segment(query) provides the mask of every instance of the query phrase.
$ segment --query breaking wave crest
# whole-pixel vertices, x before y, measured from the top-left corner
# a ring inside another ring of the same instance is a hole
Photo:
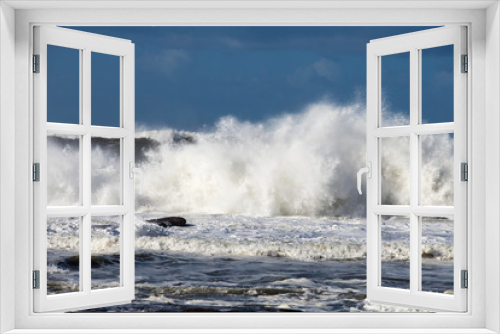
[[[229,239],[181,238],[174,236],[167,236],[163,237],[136,237],[135,248],[137,253],[153,251],[169,251],[199,254],[207,256],[263,256],[288,258],[303,261],[352,261],[366,258],[366,244],[329,243],[324,239],[322,243],[314,242],[292,243],[283,243],[279,241],[270,241],[263,239],[259,242],[234,241]],[[408,261],[410,254],[408,244],[404,242],[391,242],[382,244],[381,260],[386,261]],[[453,245],[434,244],[436,245],[426,245],[422,250],[422,256],[440,261],[453,261]],[[92,254],[119,255],[119,245],[115,236],[100,239],[92,244]],[[58,238],[57,243],[48,244],[48,250],[58,250],[63,249],[74,252],[78,252],[78,241],[76,237],[68,237],[64,238]]]
[[[308,106],[302,113],[284,115],[259,123],[242,122],[230,116],[222,118],[213,128],[197,132],[181,132],[167,128],[156,130],[142,128],[136,135],[136,162],[145,172],[145,193],[136,197],[136,209],[140,212],[170,212],[224,214],[241,214],[257,216],[284,216],[288,215],[362,217],[365,213],[366,197],[358,194],[356,188],[356,171],[365,165],[366,143],[365,105],[357,104],[342,106],[329,103],[319,103]],[[422,200],[431,205],[453,205],[453,183],[448,181],[453,174],[453,138],[447,135],[422,138]],[[54,179],[48,193],[48,205],[60,205],[61,200],[73,202],[78,199],[78,161],[78,139],[51,136],[48,141],[49,156],[57,157],[57,163],[49,168]],[[92,142],[92,165],[94,170],[92,174],[93,204],[113,204],[120,199],[115,176],[120,174],[118,142],[98,138]],[[382,190],[383,204],[399,204],[408,198],[409,166],[408,141],[403,139],[385,142],[382,153],[382,173],[387,185]],[[405,118],[397,114],[394,119],[403,124]]]

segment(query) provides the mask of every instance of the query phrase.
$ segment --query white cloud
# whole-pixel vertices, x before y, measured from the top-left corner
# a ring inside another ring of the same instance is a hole
[[[341,69],[339,64],[324,58],[322,58],[311,65],[317,75],[326,79],[331,82],[334,82],[339,78]]]
[[[244,42],[235,38],[229,37],[223,37],[219,40],[221,44],[230,48],[242,48],[246,46]]]
[[[164,74],[170,74],[174,71],[181,67],[190,62],[191,58],[186,51],[175,49],[171,50],[165,50],[158,54],[146,54],[144,57],[144,63],[148,68],[153,69],[157,69],[161,70]]]
[[[297,69],[293,74],[289,76],[288,81],[293,85],[301,85],[306,84],[315,79],[319,77],[323,78],[330,82],[337,82],[341,76],[341,68],[339,64],[330,60],[325,58],[321,58],[313,63],[301,68]]]

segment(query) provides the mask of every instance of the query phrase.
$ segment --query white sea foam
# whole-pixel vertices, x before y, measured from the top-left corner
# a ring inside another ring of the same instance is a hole
[[[319,102],[308,107],[302,113],[277,117],[261,123],[242,122],[232,117],[222,118],[213,129],[197,133],[179,133],[169,129],[139,132],[138,137],[152,138],[161,143],[158,151],[149,151],[149,162],[143,163],[142,168],[146,171],[145,193],[138,201],[138,207],[143,211],[153,210],[169,212],[219,213],[223,214],[236,213],[257,216],[292,215],[305,215],[364,216],[366,199],[356,192],[356,171],[365,164],[366,125],[364,107],[360,104],[341,106]],[[448,135],[422,136],[422,198],[426,205],[453,205],[453,185],[449,178],[453,173],[453,141]],[[391,162],[382,166],[382,174],[389,186],[381,188],[384,204],[407,201],[409,180],[409,144],[403,140],[393,140],[382,149],[383,160]],[[408,123],[402,115],[393,115],[397,126]]]
[[[47,266],[47,272],[49,275],[54,274],[65,274],[69,273],[69,270],[58,267],[56,265],[52,264]]]
[[[156,217],[157,214],[141,214],[136,219],[136,235],[135,248],[137,252],[166,251],[193,253],[210,256],[261,256],[282,257],[305,261],[348,261],[366,258],[366,232],[364,219],[345,219],[294,217],[252,217],[237,215],[187,215],[189,226],[166,228],[147,222],[146,219]],[[453,261],[453,240],[449,231],[453,231],[453,221],[438,219],[431,222],[436,227],[430,229],[423,243],[422,252],[426,257],[442,261]],[[410,255],[407,237],[408,220],[395,218],[390,221],[392,239],[382,245],[382,259],[388,261],[408,261]],[[94,239],[91,245],[93,254],[119,254],[119,242],[116,232],[116,217],[110,217],[108,222],[102,220],[98,230],[91,232],[100,237]],[[78,224],[64,224],[58,223],[65,229],[49,229],[48,249],[78,252]]]
[[[335,219],[327,217],[364,217],[366,197],[357,195],[355,173],[365,162],[365,112],[362,105],[339,106],[323,102],[307,107],[302,113],[282,116],[260,123],[241,122],[231,117],[223,118],[211,129],[195,133],[180,132],[169,129],[152,130],[144,129],[136,135],[145,142],[136,151],[142,155],[141,166],[145,172],[145,193],[137,197],[137,209],[152,217],[154,211],[183,213],[194,227],[167,230],[138,219],[136,249],[200,253],[208,255],[238,255],[287,257],[307,261],[354,259],[365,258],[365,222],[361,219]],[[452,138],[446,134],[422,138],[422,198],[427,204],[448,205],[453,198],[453,185],[447,181],[452,173]],[[382,173],[387,183],[382,189],[383,203],[404,202],[408,197],[409,163],[408,142],[403,139],[388,141],[382,148]],[[76,138],[51,137],[48,141],[49,150],[58,161],[49,172],[57,180],[47,191],[50,205],[77,191],[69,180],[78,180],[79,172],[75,165],[79,144]],[[97,169],[92,180],[96,201],[111,200],[116,192],[116,183],[106,181],[116,174],[117,142],[102,138],[93,141],[92,169]],[[427,226],[422,238],[424,256],[450,261],[453,257],[453,228],[444,223],[437,228]],[[409,256],[406,222],[400,219],[390,240],[383,240],[382,257],[389,260],[406,261]],[[78,240],[72,232],[65,232],[64,228],[77,230],[78,220],[72,220],[65,224],[51,222],[48,227],[49,238],[48,249],[78,250]],[[116,226],[91,244],[93,253],[116,252],[118,248]],[[405,124],[404,116],[396,116],[397,123]]]
[[[374,312],[381,313],[379,312],[390,313],[395,313],[399,312],[408,313],[415,313],[413,312],[422,313],[426,313],[430,311],[427,311],[418,309],[414,309],[401,306],[388,305],[382,304],[373,303],[368,300],[364,300],[356,307],[351,307],[349,312]]]
[[[140,129],[135,136],[144,143],[136,146],[136,151],[142,158],[138,162],[145,173],[145,190],[143,195],[137,195],[137,209],[141,212],[159,211],[222,214],[242,214],[256,216],[300,215],[305,216],[364,216],[366,198],[356,192],[356,171],[365,164],[366,125],[364,105],[358,104],[340,106],[330,103],[318,103],[308,106],[302,113],[282,115],[260,123],[242,122],[230,116],[222,118],[212,127],[199,132],[181,132],[166,128],[156,130]],[[422,136],[422,201],[427,205],[453,205],[453,185],[449,177],[453,175],[453,139],[447,135]],[[48,171],[51,176],[48,192],[49,205],[72,204],[78,200],[78,141],[74,138],[50,137],[48,141],[49,155],[56,163],[50,165]],[[386,204],[408,202],[409,168],[408,142],[403,138],[386,141],[382,149],[382,172],[386,186],[382,187],[382,202]],[[120,169],[117,163],[118,144],[105,139],[96,139],[92,145],[92,184],[94,204],[113,204],[119,194],[116,179]],[[406,124],[407,120],[402,115],[393,115],[396,125]]]
[[[166,128],[155,130],[143,128],[136,135],[136,162],[145,172],[145,193],[136,197],[136,254],[144,255],[145,262],[138,256],[137,287],[150,303],[152,312],[161,303],[181,306],[247,307],[250,296],[253,303],[285,310],[301,309],[316,312],[356,305],[350,311],[392,312],[409,310],[373,304],[365,300],[364,262],[313,262],[328,261],[353,261],[366,258],[365,195],[359,196],[355,187],[357,170],[365,164],[366,123],[364,106],[357,104],[342,106],[319,102],[308,107],[301,113],[281,116],[259,123],[242,122],[232,117],[223,118],[211,128],[189,133]],[[425,205],[453,205],[452,162],[453,140],[447,135],[422,137],[422,200]],[[79,145],[77,138],[52,137],[48,139],[49,156],[54,163],[49,166],[48,205],[74,205],[78,203]],[[92,204],[110,204],[120,198],[116,178],[119,173],[117,144],[98,137],[92,145]],[[398,139],[382,146],[382,161],[389,162],[381,166],[385,182],[382,188],[382,202],[387,205],[408,201],[409,169],[408,141]],[[48,223],[49,274],[57,281],[75,272],[63,256],[78,254],[80,221],[74,218],[51,218]],[[453,221],[436,219],[423,225],[422,255],[440,261],[453,261]],[[408,221],[400,217],[385,218],[390,221],[390,238],[383,240],[381,256],[383,261],[409,261]],[[92,227],[92,254],[110,255],[120,253],[117,217],[102,217]],[[336,266],[320,277],[283,277],[277,272],[264,270],[266,263],[287,264],[289,260],[300,260],[294,266]],[[166,215],[182,215],[191,226],[164,228],[145,221]],[[224,257],[230,257],[229,268],[211,274],[210,266],[215,264],[214,271],[225,261]],[[393,115],[395,126],[409,124],[404,116]],[[235,281],[233,271],[242,266],[249,271]],[[124,306],[125,310],[144,311],[140,304]],[[260,282],[255,286],[244,281],[248,274]],[[203,271],[195,261],[184,261],[190,259],[202,258]],[[342,267],[338,277],[329,275]],[[169,273],[184,268],[175,275]],[[206,279],[210,273],[215,279]]]
[[[355,194],[355,170],[348,170],[347,166],[358,166],[364,161],[365,121],[360,105],[337,107],[325,104],[318,104],[310,107],[301,114],[285,115],[260,123],[241,122],[232,117],[222,118],[213,129],[199,133],[184,133],[179,135],[191,138],[194,143],[175,144],[173,132],[169,129],[165,130],[141,132],[137,135],[158,140],[161,144],[159,151],[150,153],[148,162],[141,165],[146,174],[145,184],[146,194],[138,199],[142,210],[154,209],[169,212],[175,211],[213,213],[236,213],[261,216],[286,215],[313,215],[331,213],[354,215],[363,207]]]

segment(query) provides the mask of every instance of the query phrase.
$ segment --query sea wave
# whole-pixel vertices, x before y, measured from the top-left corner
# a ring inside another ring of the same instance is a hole
[[[357,194],[356,185],[356,171],[365,165],[366,141],[366,112],[363,104],[339,105],[331,103],[317,103],[309,106],[300,113],[283,115],[258,123],[244,122],[230,116],[221,118],[215,125],[198,132],[186,132],[165,128],[154,130],[142,127],[136,134],[136,162],[145,172],[144,193],[136,196],[136,207],[139,212],[163,211],[220,214],[243,214],[257,216],[281,216],[285,215],[363,217],[366,211],[366,196]],[[422,136],[422,198],[426,205],[453,205],[453,183],[450,178],[453,174],[453,138],[447,135]],[[48,205],[69,205],[78,200],[79,156],[79,138],[49,136],[48,141],[48,154],[56,163],[49,165],[50,182],[48,190]],[[120,175],[119,152],[120,141],[103,138],[92,138],[92,204],[116,204],[120,197],[116,175]],[[382,187],[382,204],[396,204],[408,201],[409,167],[408,141],[401,138],[384,141],[382,149],[382,175],[386,186]],[[406,120],[400,115],[393,116],[402,125]]]
[[[192,238],[188,239],[174,236],[164,237],[137,237],[135,241],[135,249],[137,253],[152,251],[168,251],[199,254],[209,256],[264,256],[289,258],[304,261],[346,261],[357,260],[366,258],[366,244],[350,244],[330,242],[326,238],[322,243],[312,242],[283,243],[277,240],[263,240],[259,242],[242,240],[234,241],[223,239]],[[406,242],[391,242],[382,244],[381,260],[386,261],[408,261],[410,256],[410,250]],[[429,259],[430,258],[440,261],[453,261],[453,245],[434,244],[436,245],[427,244],[422,249],[422,257]],[[102,254],[119,254],[119,244],[116,237],[103,237],[92,243],[91,251],[93,255]],[[48,246],[48,250],[64,250],[72,252],[78,252],[78,237],[58,237],[56,241],[52,239]]]

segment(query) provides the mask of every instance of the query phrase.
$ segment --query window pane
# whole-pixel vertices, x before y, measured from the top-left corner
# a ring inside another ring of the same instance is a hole
[[[91,125],[119,127],[120,123],[120,57],[94,52],[92,52],[91,59],[91,111]]]
[[[436,135],[425,135],[421,136],[421,150],[422,154],[421,175],[421,205],[446,206],[454,206],[454,134],[438,134]]]
[[[422,124],[431,123],[450,122],[454,122],[454,75],[453,71],[454,63],[454,45],[448,45],[439,47],[421,50],[421,71],[422,117]]]
[[[381,286],[386,287],[409,289],[410,285],[410,222],[409,217],[401,216],[381,216],[381,279]]]
[[[58,294],[72,292],[78,292],[80,288],[79,280],[80,266],[80,241],[79,236],[81,221],[80,217],[52,217],[47,219],[47,294]]]
[[[121,139],[113,138],[94,137],[91,139],[92,179],[92,205],[121,205],[121,159],[120,155],[121,149]]]
[[[380,138],[381,162],[381,192],[382,196],[381,201],[381,205],[410,205],[410,145],[409,137],[396,137],[392,138]]]
[[[79,124],[80,120],[80,50],[50,45],[47,45],[47,122]]]
[[[69,206],[80,205],[80,136],[58,135],[47,135],[47,206]]]
[[[409,125],[410,107],[410,52],[381,56],[381,97],[382,127],[393,126]]]
[[[104,216],[102,217],[92,217],[91,238],[91,280],[92,278],[91,289],[102,289],[120,286],[120,236],[122,216]]]
[[[422,260],[421,265],[422,275],[421,290],[424,291],[453,294],[454,276],[454,255],[453,251],[454,233],[454,223],[453,219],[440,217],[421,217],[421,234]]]

